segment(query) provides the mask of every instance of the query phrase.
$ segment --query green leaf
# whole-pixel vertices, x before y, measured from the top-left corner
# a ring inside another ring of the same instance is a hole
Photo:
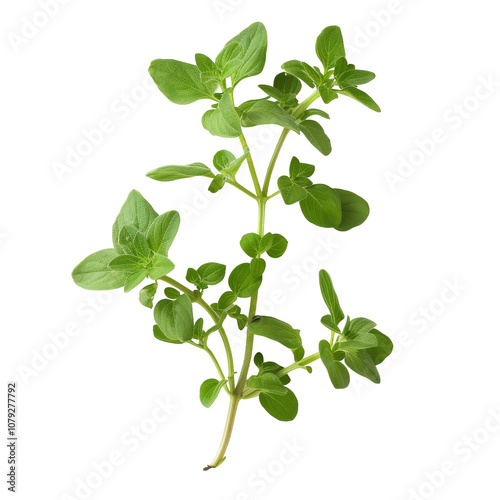
[[[364,350],[358,350],[353,352],[346,352],[345,358],[345,362],[348,367],[355,372],[377,384],[380,383],[380,376],[378,371],[374,362],[368,353]]]
[[[246,384],[248,388],[255,389],[262,393],[266,393],[273,394],[283,395],[287,394],[288,390],[283,384],[280,380],[275,374],[269,372],[265,372],[261,375],[256,375],[252,376],[248,379]]]
[[[259,253],[262,254],[266,252],[271,248],[273,240],[273,236],[272,233],[267,233],[261,238],[259,246]]]
[[[217,306],[219,310],[225,310],[229,308],[236,301],[237,297],[234,293],[230,291],[225,291],[221,296],[218,301]]]
[[[298,412],[298,402],[294,393],[289,389],[287,389],[287,393],[283,395],[264,393],[259,393],[259,400],[264,409],[272,416],[278,420],[283,421],[290,421],[294,419]]]
[[[318,37],[316,43],[316,54],[322,63],[325,70],[326,71],[333,68],[338,58],[345,57],[345,52],[343,39],[341,31],[338,26],[329,26],[322,31]]]
[[[135,254],[145,259],[149,259],[153,256],[153,251],[149,245],[148,241],[145,235],[141,232],[137,232],[134,238],[133,243],[133,247]]]
[[[251,265],[248,263],[244,263],[237,266],[231,273],[228,280],[229,286],[230,288],[238,297],[245,298],[251,297],[258,289],[262,282],[262,276],[256,277],[251,272]]]
[[[211,286],[220,283],[224,279],[226,270],[226,266],[225,265],[213,262],[209,262],[199,267],[197,271],[201,279],[201,283]]]
[[[310,66],[307,62],[302,62],[303,67],[305,72],[313,81],[316,85],[321,85],[323,82],[324,77],[323,76],[320,71],[319,68]]]
[[[219,395],[220,391],[227,382],[227,380],[208,379],[203,382],[200,388],[200,400],[203,406],[209,408],[214,402]]]
[[[293,117],[280,107],[278,103],[264,99],[262,100],[256,100],[248,101],[240,105],[239,108],[242,112],[241,123],[244,127],[251,127],[266,124],[274,124],[300,133],[300,129]]]
[[[232,163],[236,160],[234,154],[229,151],[225,150],[220,150],[214,155],[213,162],[215,168],[220,172],[225,169],[229,168]]]
[[[232,76],[232,80],[233,86],[245,78],[261,73],[265,65],[267,48],[267,33],[263,23],[257,22],[251,25],[229,41],[226,45],[237,42],[242,46],[243,52],[240,57],[242,64]]]
[[[345,57],[342,57],[338,58],[335,64],[334,73],[335,78],[337,78],[344,73],[347,69],[347,62]]]
[[[309,177],[314,174],[315,168],[313,165],[302,163],[295,157],[293,157],[290,164],[290,179],[294,180],[300,177]]]
[[[310,108],[305,111],[304,112],[300,117],[301,120],[304,120],[311,116],[317,115],[322,117],[326,119],[330,119],[330,115],[322,110],[313,108]]]
[[[351,86],[366,84],[374,79],[376,75],[372,72],[363,70],[351,70],[345,72],[337,79],[343,88]]]
[[[335,189],[340,199],[342,207],[342,219],[339,225],[335,228],[339,231],[347,231],[362,224],[367,218],[370,212],[369,204],[361,197],[349,191],[339,189]]]
[[[140,290],[139,295],[139,300],[142,305],[151,309],[153,306],[153,302],[158,286],[157,281],[146,286]]]
[[[282,93],[277,89],[273,86],[266,85],[264,84],[260,84],[262,85],[258,85],[258,87],[271,97],[275,99],[280,102],[284,101],[284,97]]]
[[[338,93],[344,95],[348,96],[354,99],[367,107],[373,111],[380,112],[381,110],[377,103],[366,93],[356,88],[352,87],[350,88],[341,90],[337,90]]]
[[[182,295],[173,301],[164,299],[157,303],[154,310],[154,317],[157,324],[163,333],[168,339],[175,340],[179,340],[185,342],[192,339],[194,334],[194,325],[192,305],[191,301],[187,295]]]
[[[336,91],[329,88],[323,85],[319,87],[319,93],[324,103],[327,104],[338,98],[338,94]]]
[[[252,258],[256,257],[259,253],[259,247],[261,240],[260,234],[252,233],[248,233],[243,236],[240,241],[240,245],[242,249],[248,256]]]
[[[256,367],[260,369],[262,366],[264,362],[264,358],[262,354],[263,353],[257,352],[254,357],[254,363],[256,366]]]
[[[302,85],[299,79],[293,75],[285,73],[279,73],[274,80],[273,85],[283,96],[287,96],[294,97],[301,91]]]
[[[321,318],[321,323],[327,328],[331,331],[335,331],[336,333],[340,333],[340,330],[337,324],[334,320],[330,313],[326,315]]]
[[[326,156],[330,154],[332,150],[330,138],[325,134],[324,130],[321,125],[317,122],[313,120],[305,120],[301,122],[300,121],[299,126],[300,130],[313,146],[321,153]]]
[[[266,267],[266,263],[263,259],[259,258],[253,258],[251,261],[250,266],[250,270],[251,274],[255,277],[260,277],[262,276],[264,272]]]
[[[118,236],[118,242],[121,248],[123,253],[131,255],[137,255],[136,249],[134,244],[134,240],[136,236],[139,232],[137,228],[133,226],[129,225],[124,225],[121,229]]]
[[[224,93],[219,102],[218,108],[207,111],[202,118],[202,126],[213,135],[228,138],[235,138],[241,135],[241,128],[240,119],[233,105],[231,97],[229,93]]]
[[[157,217],[151,225],[147,233],[148,242],[152,250],[157,253],[167,256],[170,248],[174,240],[178,230],[180,222],[180,217],[178,211],[169,211]]]
[[[178,340],[174,340],[169,338],[164,335],[162,331],[158,326],[159,325],[154,325],[153,327],[153,331],[155,338],[164,342],[175,344],[182,344],[182,342]]]
[[[216,83],[212,81],[202,82],[200,70],[195,65],[171,59],[158,59],[151,62],[149,72],[154,81],[162,93],[171,101],[176,104],[189,104],[201,99],[213,99],[213,95],[217,87]]]
[[[153,258],[151,262],[151,266],[149,269],[149,275],[151,279],[156,280],[171,272],[175,267],[172,261],[164,255],[155,253]]]
[[[267,250],[267,254],[272,258],[278,258],[282,256],[285,252],[288,246],[288,242],[285,237],[279,234],[273,234],[273,237],[271,247]]]
[[[221,71],[223,79],[227,78],[235,73],[243,63],[243,55],[244,53],[242,45],[238,42],[231,42],[226,45],[219,54],[216,58],[215,62],[218,67]]]
[[[337,227],[340,223],[342,217],[340,197],[335,190],[323,184],[318,184],[306,188],[307,197],[300,201],[300,207],[306,219],[310,222],[320,227],[333,228]]]
[[[393,352],[393,344],[389,337],[374,328],[370,333],[375,336],[377,343],[377,347],[371,347],[366,349],[366,351],[373,361],[376,366],[381,363]]]
[[[303,359],[305,355],[305,351],[303,346],[301,344],[300,346],[292,350],[294,358],[294,361],[297,362]]]
[[[360,317],[361,318],[355,318],[351,320],[349,330],[352,333],[356,335],[360,335],[371,332],[376,325],[376,323],[369,319]]]
[[[286,205],[290,205],[305,199],[307,196],[307,191],[301,186],[290,178],[286,176],[282,176],[278,178],[277,184],[284,202]]]
[[[129,292],[141,283],[148,275],[148,270],[143,269],[130,273],[127,277],[124,286],[124,292],[127,293]]]
[[[284,368],[277,363],[270,361],[266,361],[268,362],[263,362],[261,366],[259,366],[259,374],[268,373],[266,372],[272,373],[277,375]],[[288,374],[285,374],[278,378],[285,385],[289,384],[291,380]]]
[[[202,176],[211,178],[215,177],[209,167],[201,163],[193,163],[186,165],[171,165],[160,167],[147,173],[146,176],[154,180],[164,182],[168,182],[176,180],[189,178],[198,176]]]
[[[109,269],[119,272],[124,272],[129,273],[144,269],[145,268],[143,260],[139,256],[132,255],[122,254],[124,255],[119,255],[110,261],[108,265]]]
[[[203,329],[203,325],[204,321],[203,318],[198,318],[194,326],[194,333],[193,337],[197,339],[202,339],[204,335]]]
[[[88,290],[111,290],[123,287],[127,276],[127,272],[115,271],[111,270],[108,266],[109,262],[120,255],[113,249],[105,249],[94,253],[87,257],[80,263],[75,268],[72,273],[72,277],[76,285]]]
[[[302,341],[300,335],[300,330],[297,330],[287,323],[275,318],[267,316],[257,316],[248,324],[248,329],[252,334],[262,336],[278,342],[290,349],[295,349],[302,345]]]
[[[212,60],[212,59],[205,55],[200,53],[196,53],[195,58],[196,64],[201,73],[201,79],[203,83],[214,82],[219,83],[221,78],[221,71],[217,66]]]
[[[295,76],[301,80],[309,86],[309,87],[314,88],[314,83],[312,79],[308,75],[304,68],[304,64],[300,61],[296,60],[292,60],[284,63],[281,67],[288,73]]]
[[[138,191],[132,190],[127,198],[118,215],[113,225],[112,231],[113,245],[117,252],[123,253],[119,240],[119,235],[121,230],[126,224],[134,227],[139,231],[146,234],[150,226],[158,216],[152,207]]]
[[[339,300],[334,288],[332,280],[329,274],[326,270],[320,270],[319,275],[319,280],[321,292],[323,299],[329,310],[334,323],[338,326],[345,316],[340,306]],[[336,330],[333,327],[332,330]]]
[[[181,295],[180,294],[179,290],[176,289],[171,287],[167,287],[164,289],[164,293],[167,298],[171,299],[175,299],[179,297]]]
[[[210,185],[208,189],[210,192],[215,193],[217,192],[224,187],[225,183],[224,177],[222,175],[218,174],[213,180]]]
[[[343,389],[349,386],[350,380],[350,376],[348,371],[344,365],[340,362],[335,360],[331,350],[331,347],[328,341],[322,340],[319,344],[319,352],[321,360],[328,373],[333,386],[337,389]]]

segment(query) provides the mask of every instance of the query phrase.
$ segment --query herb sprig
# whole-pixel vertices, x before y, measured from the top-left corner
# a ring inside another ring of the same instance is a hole
[[[261,74],[266,61],[267,33],[263,23],[254,23],[229,41],[214,60],[202,53],[195,54],[195,65],[167,58],[152,61],[149,72],[160,90],[173,103],[186,105],[202,99],[214,102],[202,117],[202,126],[214,136],[240,140],[241,152],[221,150],[214,155],[211,166],[198,162],[182,165],[165,165],[149,172],[147,176],[157,181],[166,182],[201,176],[210,179],[208,190],[214,193],[229,185],[256,201],[258,217],[257,230],[241,236],[240,247],[248,259],[232,269],[215,302],[205,301],[205,293],[223,282],[226,276],[226,265],[212,262],[187,270],[184,284],[171,276],[175,266],[167,255],[180,225],[180,214],[172,210],[159,215],[138,191],[131,192],[113,224],[112,233],[113,247],[93,253],[76,266],[72,275],[76,284],[88,290],[109,290],[123,287],[125,292],[130,292],[146,280],[151,280],[138,292],[141,304],[154,310],[153,335],[160,341],[171,344],[186,344],[206,352],[214,363],[216,378],[205,379],[200,388],[200,401],[209,408],[223,390],[229,397],[229,408],[220,446],[207,470],[218,466],[224,461],[240,401],[256,397],[269,414],[281,421],[292,421],[298,413],[298,399],[289,387],[291,373],[300,368],[312,372],[311,364],[320,358],[335,389],[344,389],[350,384],[350,370],[376,383],[381,382],[377,367],[393,350],[392,342],[370,319],[345,317],[330,276],[324,269],[319,272],[319,284],[327,313],[315,324],[326,329],[328,337],[319,342],[318,352],[306,356],[300,331],[280,319],[257,315],[258,294],[266,268],[266,258],[279,259],[286,251],[288,243],[284,235],[265,232],[265,213],[268,202],[279,195],[287,206],[298,203],[305,219],[320,227],[347,231],[363,223],[370,213],[367,201],[352,192],[312,182],[315,167],[292,156],[288,172],[277,179],[278,191],[270,192],[271,180],[283,145],[291,130],[304,137],[325,156],[332,152],[331,142],[317,118],[330,119],[326,111],[310,107],[319,98],[327,105],[342,96],[350,97],[374,111],[381,111],[374,100],[358,87],[376,78],[373,72],[358,69],[346,60],[341,29],[335,25],[325,28],[316,40],[316,52],[322,67],[295,60],[285,62],[272,84],[259,84],[260,93],[255,99],[236,104],[235,91],[241,80]],[[270,124],[283,128],[261,184],[243,129]],[[255,336],[271,339],[290,351],[293,360],[282,365],[254,352]],[[246,346],[241,366],[237,371],[226,328],[246,329]],[[209,346],[215,334],[219,336],[227,355],[224,364],[218,360]],[[246,164],[251,176],[253,187],[243,186],[238,180],[238,171]],[[208,314],[212,324],[205,325],[203,318],[197,318],[198,306]],[[313,90],[304,100],[298,99],[304,84]],[[247,314],[242,308],[244,299],[249,299]],[[253,359],[254,373],[249,375]]]

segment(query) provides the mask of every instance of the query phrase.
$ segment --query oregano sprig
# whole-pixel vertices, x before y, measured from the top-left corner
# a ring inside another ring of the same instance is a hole
[[[212,135],[240,141],[223,150],[184,165],[168,164],[150,171],[147,176],[156,181],[169,182],[196,177],[207,177],[207,190],[214,193],[230,185],[257,203],[257,229],[241,235],[242,262],[229,272],[224,263],[208,262],[187,268],[184,280],[172,277],[176,267],[169,257],[169,249],[175,240],[181,219],[174,209],[159,215],[137,190],[130,193],[112,227],[112,247],[93,253],[76,266],[72,275],[76,284],[88,290],[109,290],[123,287],[126,293],[143,284],[138,294],[141,305],[154,310],[153,335],[163,343],[192,346],[205,352],[213,362],[215,372],[201,384],[199,398],[204,407],[210,407],[223,391],[229,396],[229,408],[221,442],[214,458],[205,470],[219,466],[225,460],[239,402],[257,397],[263,408],[277,420],[292,421],[298,413],[298,400],[289,386],[292,372],[299,369],[312,373],[311,363],[320,359],[334,388],[343,389],[349,385],[352,372],[376,383],[381,382],[377,367],[393,350],[392,342],[370,319],[345,316],[330,276],[325,269],[319,272],[319,288],[325,304],[325,315],[306,327],[309,336],[312,330],[322,333],[317,352],[306,356],[301,331],[282,319],[257,314],[259,290],[263,282],[268,258],[277,259],[286,253],[288,242],[284,235],[264,231],[266,204],[279,195],[286,205],[298,204],[306,220],[319,227],[347,231],[363,223],[369,215],[369,206],[363,198],[349,191],[314,182],[315,166],[295,156],[289,159],[289,168],[277,178],[278,190],[269,194],[272,177],[283,145],[291,130],[304,138],[323,155],[331,154],[332,144],[318,118],[331,119],[324,110],[310,107],[317,99],[328,105],[344,95],[375,111],[381,111],[375,101],[358,87],[376,78],[372,72],[358,69],[346,60],[341,30],[336,25],[325,28],[317,38],[315,51],[322,67],[296,60],[286,61],[272,83],[260,83],[254,99],[238,103],[234,92],[241,80],[261,74],[265,64],[267,49],[267,31],[262,23],[254,23],[230,40],[214,58],[197,52],[194,64],[170,59],[159,59],[152,62],[149,71],[161,92],[173,103],[185,105],[207,99],[207,107],[201,119],[203,127]],[[265,172],[256,167],[243,130],[262,125],[275,125],[283,128]],[[254,343],[262,337],[279,343],[284,349],[283,362],[267,361],[261,352],[254,353]],[[245,352],[241,365],[237,370],[226,329],[246,330]],[[226,356],[225,362],[220,362],[209,345],[221,340]],[[249,169],[253,186],[243,186],[238,179],[239,171],[245,166]],[[313,90],[302,100],[303,84]],[[209,318],[209,325],[199,314],[203,311]]]

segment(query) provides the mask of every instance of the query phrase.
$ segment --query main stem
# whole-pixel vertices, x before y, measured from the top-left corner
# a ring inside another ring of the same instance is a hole
[[[247,333],[244,357],[237,384],[230,396],[230,402],[224,430],[221,442],[215,457],[211,464],[203,469],[206,470],[216,467],[224,460],[226,451],[231,437],[238,405],[243,396],[244,389],[247,379],[253,353],[254,335],[247,329]],[[265,219],[265,209],[268,198],[268,191],[274,168],[283,145],[290,130],[284,129],[279,139],[272,156],[267,170],[263,186],[261,188],[251,154],[247,155],[247,162],[256,193],[255,199],[258,205],[258,233],[261,237],[264,236]],[[307,98],[294,109],[292,116],[298,119],[311,103],[319,97],[317,89]],[[251,298],[248,318],[248,322],[252,321],[256,313],[258,297],[258,290]],[[246,150],[248,146],[243,133],[239,137],[242,148]],[[296,364],[287,367],[291,370],[301,367]],[[318,359],[319,355],[313,355],[311,361]]]

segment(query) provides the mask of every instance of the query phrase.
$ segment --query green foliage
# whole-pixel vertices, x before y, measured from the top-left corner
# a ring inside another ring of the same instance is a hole
[[[190,283],[194,284],[200,291],[219,283],[225,278],[226,267],[225,265],[211,262],[204,264],[197,269],[189,268],[187,271],[186,280]]]
[[[203,382],[200,388],[200,401],[204,407],[209,408],[214,403],[218,396],[221,390],[227,382],[227,380],[208,379]]]
[[[241,103],[238,87],[242,80],[260,74],[264,68],[267,52],[267,33],[263,23],[256,22],[228,41],[217,54],[195,53],[194,64],[170,59],[157,59],[152,62],[149,71],[158,88],[172,103],[184,105],[201,100],[210,101],[200,114],[203,128],[217,138],[238,139],[230,149],[202,151],[191,141],[200,161],[187,164],[168,163],[147,173],[150,179],[166,183],[196,177],[210,179],[206,183],[209,192],[216,193],[227,185],[249,197],[258,208],[257,233],[238,226],[241,248],[249,260],[234,267],[226,280],[226,265],[210,261],[198,267],[185,267],[185,279],[181,282],[173,277],[174,265],[169,255],[182,219],[177,211],[172,210],[159,214],[138,191],[131,191],[112,226],[112,247],[91,254],[75,267],[72,275],[76,285],[89,290],[109,290],[123,287],[128,292],[143,283],[138,294],[139,302],[154,313],[153,336],[164,343],[191,346],[208,355],[213,363],[214,376],[201,383],[199,398],[204,407],[211,407],[223,388],[230,398],[227,422],[217,455],[206,470],[219,466],[224,460],[239,402],[256,398],[269,414],[281,421],[292,421],[298,413],[298,400],[290,388],[292,371],[302,369],[311,374],[313,362],[320,359],[335,389],[347,388],[352,376],[362,376],[375,383],[381,382],[377,366],[391,354],[393,345],[389,337],[377,330],[375,322],[363,317],[345,317],[330,276],[324,269],[319,272],[319,288],[325,304],[324,316],[305,325],[309,336],[320,330],[328,337],[319,341],[318,352],[307,355],[299,330],[277,318],[259,315],[259,289],[275,263],[266,258],[277,259],[285,254],[289,243],[283,235],[265,231],[265,216],[268,203],[282,200],[285,205],[297,204],[306,220],[319,227],[344,232],[361,225],[369,215],[369,203],[353,192],[313,182],[316,167],[291,155],[281,162],[278,158],[291,131],[304,136],[324,157],[332,153],[332,142],[320,121],[331,117],[325,110],[311,107],[316,100],[327,105],[348,97],[377,112],[381,109],[371,97],[358,87],[375,79],[375,73],[357,68],[347,60],[341,30],[336,26],[326,27],[317,38],[315,48],[319,63],[293,59],[284,63],[271,84],[262,84]],[[244,134],[245,128],[263,126],[280,127],[281,134],[265,171],[255,164]],[[228,249],[220,247],[216,231],[235,231],[221,212],[214,222],[215,230],[207,242],[198,236],[184,252],[185,258],[200,257],[205,247],[228,254]],[[259,352],[253,357],[254,344],[266,343],[261,336],[288,348],[289,365],[268,360]],[[241,367],[235,366],[231,342],[225,330],[234,329],[246,330],[245,350]],[[286,161],[289,170],[277,174],[277,191],[270,190],[275,168],[281,168]],[[301,230],[294,218],[299,212],[295,207],[286,218],[289,228]],[[253,188],[245,187],[240,170],[248,168]],[[336,171],[326,164],[317,166],[325,179]],[[224,210],[240,213],[246,205],[235,203]],[[219,346],[225,350],[224,362],[218,359]],[[299,307],[308,309],[312,296]],[[222,342],[212,350],[216,335]],[[192,135],[198,133],[199,127],[192,127]],[[232,153],[239,145],[242,153]],[[200,365],[196,359],[189,367]]]
[[[193,312],[191,300],[186,295],[182,295],[174,300],[162,299],[156,305],[154,311],[154,318],[159,328],[166,337],[172,340],[178,340],[182,342],[186,342],[192,339],[194,334],[194,329]]]
[[[296,349],[302,345],[302,341],[300,335],[300,331],[295,329],[289,324],[275,318],[267,316],[257,316],[248,324],[248,329],[251,334],[265,337],[280,343],[290,349]]]
[[[162,166],[145,174],[150,178],[162,182],[166,182],[198,176],[214,177],[214,175],[210,169],[205,165],[201,163],[194,163],[183,166],[177,165]]]
[[[239,107],[242,113],[241,118],[241,122],[244,127],[253,127],[258,125],[273,124],[280,126],[284,128],[300,132],[300,127],[291,115],[281,108],[277,102],[272,101],[265,99],[261,99],[244,102]]]
[[[152,62],[149,69],[149,73],[160,90],[169,100],[176,104],[189,104],[201,99],[213,99],[215,91],[217,87],[214,81],[209,81],[203,82],[201,78],[201,73],[197,66],[187,63],[171,59],[162,60],[158,59]]]
[[[283,421],[290,421],[294,419],[298,412],[298,401],[295,395],[291,390],[287,388],[287,392],[283,395],[266,392],[261,392],[259,395],[259,400],[264,409],[272,416],[278,420]]]

